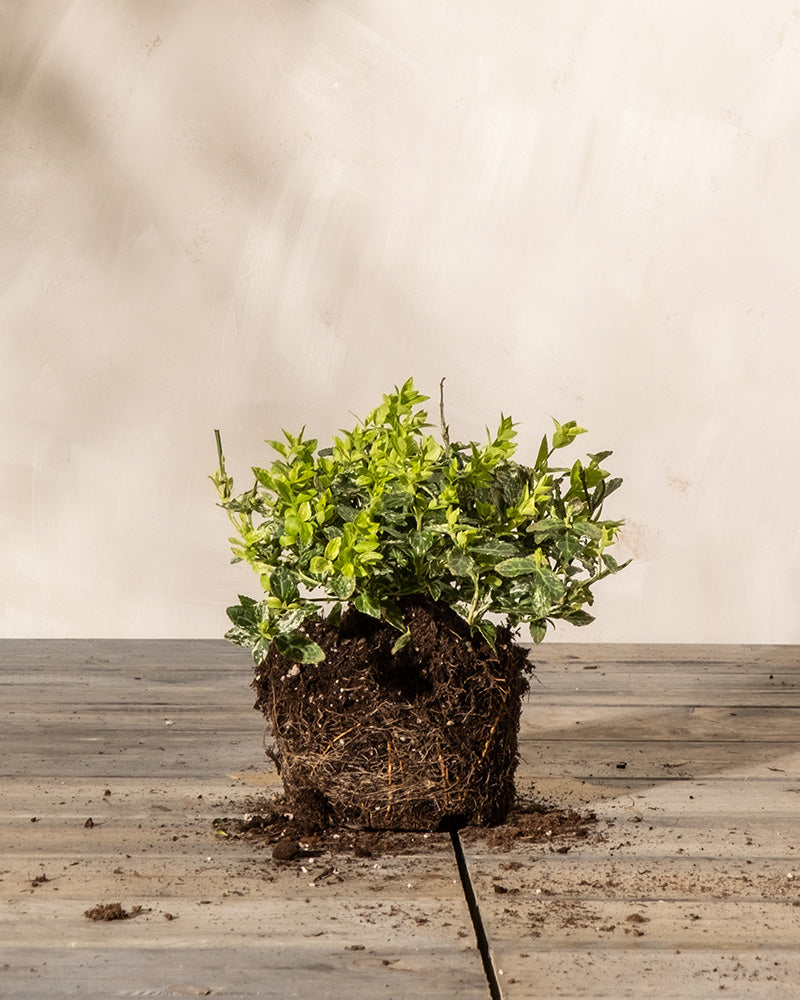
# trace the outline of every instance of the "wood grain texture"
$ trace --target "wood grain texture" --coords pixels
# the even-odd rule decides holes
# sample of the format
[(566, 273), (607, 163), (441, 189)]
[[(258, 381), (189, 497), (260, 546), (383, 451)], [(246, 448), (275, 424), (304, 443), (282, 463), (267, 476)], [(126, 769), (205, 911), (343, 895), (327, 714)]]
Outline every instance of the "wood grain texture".
[[(313, 884), (315, 871), (279, 864), (255, 845), (215, 838), (212, 818), (241, 810), (248, 796), (276, 787), (276, 776), (265, 764), (262, 721), (251, 709), (248, 654), (216, 641), (0, 641), (4, 726), (0, 736), (0, 929), (3, 943), (0, 994), (20, 1000), (67, 996), (342, 997), (486, 997), (486, 986), (452, 856), (440, 840), (420, 854), (372, 860), (335, 857), (336, 877)], [(800, 750), (797, 720), (798, 650), (790, 648), (581, 646), (537, 648), (538, 679), (524, 708), (518, 786), (544, 800), (597, 812), (599, 835), (560, 854), (546, 845), (520, 842), (509, 852), (477, 842), (465, 848), (506, 1000), (538, 997), (677, 998), (726, 996), (794, 999), (800, 971)], [(143, 906), (137, 918), (104, 924), (88, 922), (82, 913), (100, 901)], [(666, 679), (677, 679), (692, 696), (676, 700)]]
[(549, 646), (532, 653), (539, 667), (523, 715), (519, 784), (541, 797), (597, 812), (602, 836), (596, 843), (575, 843), (564, 855), (522, 842), (504, 859), (478, 844), (467, 849), (484, 919), (508, 1000), (537, 997), (614, 998), (795, 997), (800, 969), (800, 735), (798, 712), (799, 662), (797, 648), (610, 646), (572, 648)]
[[(425, 854), (396, 858), (322, 857), (304, 867), (277, 863), (268, 851), (245, 842), (224, 842), (214, 835), (213, 817), (241, 814), (247, 797), (277, 785), (263, 752), (263, 725), (247, 689), (251, 668), (248, 654), (219, 642), (0, 642), (4, 724), (0, 739), (0, 996), (23, 1000), (56, 997), (202, 996), (282, 998), (364, 996), (485, 997), (485, 980), (453, 859), (445, 843)], [(144, 907), (136, 918), (95, 924), (83, 912), (100, 902)], [(333, 866), (336, 872), (315, 883), (315, 874)]]

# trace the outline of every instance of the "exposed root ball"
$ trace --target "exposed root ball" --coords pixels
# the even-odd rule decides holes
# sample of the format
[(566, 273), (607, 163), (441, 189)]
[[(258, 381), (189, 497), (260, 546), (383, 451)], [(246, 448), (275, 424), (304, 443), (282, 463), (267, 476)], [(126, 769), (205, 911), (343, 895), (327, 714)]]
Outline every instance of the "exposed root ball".
[(310, 623), (307, 632), (325, 650), (326, 660), (315, 665), (293, 665), (274, 650), (255, 672), (256, 705), (270, 721), (275, 745), (270, 752), (281, 774), (289, 807), (310, 833), (335, 823), (375, 829), (432, 830), (464, 825), (493, 825), (504, 820), (513, 802), (521, 698), (528, 690), (526, 650), (513, 642), (509, 629), (500, 629), (494, 650), (479, 635), (471, 636), (466, 625), (448, 606), (413, 598), (402, 604), (412, 641), (394, 656), (390, 651), (399, 634), (390, 626), (350, 609), (337, 629), (325, 620)]

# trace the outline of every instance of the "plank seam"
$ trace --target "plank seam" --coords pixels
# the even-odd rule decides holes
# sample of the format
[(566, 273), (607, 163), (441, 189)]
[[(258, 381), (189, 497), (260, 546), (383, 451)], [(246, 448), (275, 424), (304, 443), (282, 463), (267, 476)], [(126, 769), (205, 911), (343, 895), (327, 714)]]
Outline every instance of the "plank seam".
[(476, 937), (476, 942), (482, 961), (491, 1000), (503, 1000), (498, 974), (495, 967), (488, 938), (483, 921), (461, 841), (457, 830), (451, 830), (450, 834), (458, 871)]

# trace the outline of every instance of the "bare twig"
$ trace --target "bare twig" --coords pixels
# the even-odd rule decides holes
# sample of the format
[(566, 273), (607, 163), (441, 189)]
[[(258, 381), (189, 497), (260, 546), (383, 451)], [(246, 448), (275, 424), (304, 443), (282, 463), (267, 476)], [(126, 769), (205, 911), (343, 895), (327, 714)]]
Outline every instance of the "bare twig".
[(448, 449), (450, 445), (449, 428), (445, 419), (444, 400), (444, 388), (445, 376), (440, 381), (440, 421), (442, 438), (444, 443)]

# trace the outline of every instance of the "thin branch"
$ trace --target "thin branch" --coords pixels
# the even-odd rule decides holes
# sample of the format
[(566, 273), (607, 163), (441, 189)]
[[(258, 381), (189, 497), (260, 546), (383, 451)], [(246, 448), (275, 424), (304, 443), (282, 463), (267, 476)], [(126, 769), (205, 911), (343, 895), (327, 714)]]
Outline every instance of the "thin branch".
[(444, 399), (444, 388), (445, 376), (440, 381), (440, 418), (441, 432), (444, 444), (448, 448), (450, 447), (449, 428), (445, 420)]

